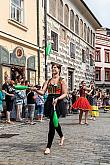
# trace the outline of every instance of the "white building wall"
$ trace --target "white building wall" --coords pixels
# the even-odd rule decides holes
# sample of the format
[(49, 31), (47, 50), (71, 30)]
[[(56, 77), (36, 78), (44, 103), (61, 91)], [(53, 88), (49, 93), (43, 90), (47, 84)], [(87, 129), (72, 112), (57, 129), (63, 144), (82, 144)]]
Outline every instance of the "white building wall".
[(105, 50), (109, 50), (110, 52), (110, 37), (108, 36), (107, 35), (107, 30), (104, 28), (100, 28), (102, 29), (98, 29), (96, 35), (96, 50), (100, 48), (100, 53), (101, 61), (99, 62), (95, 62), (95, 67), (100, 67), (101, 69), (101, 81), (95, 81), (96, 85), (100, 87), (100, 88), (107, 89), (108, 87), (108, 90), (110, 86), (110, 82), (109, 81), (105, 81), (105, 68), (109, 68), (108, 69), (110, 68), (110, 63), (108, 63), (106, 62), (105, 64)]
[[(51, 65), (49, 66), (50, 62), (50, 61), (60, 63), (62, 66), (62, 75), (66, 80), (68, 83), (68, 68), (73, 69), (73, 88), (79, 88), (79, 84), (80, 84), (82, 80), (84, 80), (89, 84), (90, 81), (93, 80), (94, 75), (94, 71), (95, 67), (94, 66), (90, 66), (90, 59), (88, 58), (86, 58), (86, 63), (82, 63), (82, 49), (86, 50), (87, 46), (89, 50), (89, 55), (90, 53), (94, 55), (94, 48), (81, 38), (73, 32), (70, 31), (68, 27), (68, 29), (65, 28), (67, 33), (67, 39), (68, 37), (66, 44), (59, 39), (58, 48), (58, 52), (52, 52), (48, 60), (48, 67), (49, 67), (51, 67)], [(57, 38), (60, 38), (60, 28), (62, 24), (56, 19), (51, 16), (48, 16), (48, 36), (51, 37), (51, 30), (57, 33), (59, 37)], [(86, 22), (87, 28), (89, 25), (89, 27), (95, 34), (95, 30), (90, 23), (91, 21), (86, 19), (80, 12), (73, 3), (67, 0), (64, 0), (63, 2), (63, 6), (64, 4), (68, 4), (69, 8), (70, 9), (68, 10), (73, 9), (74, 13), (78, 15), (79, 19), (82, 19), (85, 24)], [(73, 60), (70, 56), (70, 42), (73, 42), (76, 46), (75, 60), (74, 58)], [(52, 70), (49, 68), (48, 71), (48, 76), (51, 76), (50, 70)], [(48, 11), (49, 13), (49, 9), (48, 7)], [(49, 3), (48, 6), (49, 8)], [(65, 27), (64, 25), (63, 27)]]

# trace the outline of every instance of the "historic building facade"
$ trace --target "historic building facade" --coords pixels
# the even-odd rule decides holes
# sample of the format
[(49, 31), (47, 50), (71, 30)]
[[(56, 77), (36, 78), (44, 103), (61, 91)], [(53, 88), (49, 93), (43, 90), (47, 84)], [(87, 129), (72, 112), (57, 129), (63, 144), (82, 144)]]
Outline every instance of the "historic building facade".
[(48, 39), (50, 39), (53, 41), (52, 48), (53, 50), (51, 54), (48, 58), (48, 78), (51, 74), (50, 69), (51, 65), (49, 64), (52, 62), (56, 62), (62, 65), (62, 75), (67, 81), (70, 91), (74, 88), (79, 88), (79, 85), (82, 80), (84, 80), (88, 83), (92, 80), (94, 79), (94, 69), (95, 71), (94, 59), (95, 36), (96, 29), (101, 27), (100, 23), (98, 21), (87, 6), (83, 1), (83, 0), (49, 0), (48, 3), (47, 13), (48, 31)]
[[(38, 25), (40, 24), (40, 22), (41, 12), (38, 13), (38, 9), (43, 7), (40, 1), (33, 0), (30, 4), (30, 0), (5, 0), (1, 3), (0, 8), (0, 60), (0, 75), (1, 83), (3, 83), (7, 77), (11, 78), (11, 79), (15, 80), (18, 75), (21, 75), (21, 78), (27, 79), (31, 82), (29, 83), (36, 84), (39, 80), (39, 82), (42, 81), (42, 49), (40, 49), (41, 38), (43, 37), (43, 30), (43, 26), (42, 22), (39, 30)], [(38, 54), (41, 58), (39, 61)]]
[(109, 89), (110, 87), (110, 29), (104, 28), (100, 28), (102, 29), (98, 29), (96, 35), (96, 43), (95, 60), (95, 82), (97, 87), (104, 89)]

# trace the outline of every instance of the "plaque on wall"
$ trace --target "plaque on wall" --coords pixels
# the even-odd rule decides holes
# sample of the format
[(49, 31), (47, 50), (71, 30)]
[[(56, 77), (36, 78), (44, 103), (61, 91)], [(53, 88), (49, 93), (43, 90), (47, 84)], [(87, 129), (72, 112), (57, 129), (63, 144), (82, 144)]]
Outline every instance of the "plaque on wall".
[(13, 53), (10, 54), (10, 63), (15, 65), (24, 66), (25, 66), (26, 62), (26, 57), (24, 55), (24, 51), (22, 47), (16, 47), (13, 52)]
[(3, 64), (4, 63), (5, 64), (9, 64), (9, 54), (8, 50), (4, 48), (4, 47), (0, 45), (0, 63)]

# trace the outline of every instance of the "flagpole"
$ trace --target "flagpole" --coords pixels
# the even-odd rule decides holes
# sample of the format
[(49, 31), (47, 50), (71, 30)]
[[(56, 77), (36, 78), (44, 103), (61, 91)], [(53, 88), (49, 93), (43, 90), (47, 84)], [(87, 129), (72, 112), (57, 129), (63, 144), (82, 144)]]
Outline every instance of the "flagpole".
[(45, 80), (47, 80), (47, 58), (46, 54), (47, 40), (47, 0), (44, 0), (44, 23), (45, 29), (44, 27), (45, 39)]

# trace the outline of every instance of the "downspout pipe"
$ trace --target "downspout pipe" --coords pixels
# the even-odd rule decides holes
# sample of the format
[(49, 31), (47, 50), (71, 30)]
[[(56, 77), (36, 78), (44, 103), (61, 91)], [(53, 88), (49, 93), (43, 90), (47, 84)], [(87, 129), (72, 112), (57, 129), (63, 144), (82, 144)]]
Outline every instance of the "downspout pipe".
[(40, 84), (40, 35), (39, 22), (39, 6), (40, 8), (39, 4), (39, 0), (36, 0), (37, 10), (37, 44), (39, 48), (38, 51), (38, 84)]
[(45, 80), (47, 80), (47, 75), (48, 77), (47, 72), (47, 59), (46, 54), (47, 40), (47, 0), (44, 0), (44, 24), (45, 28), (44, 28), (45, 42)]

